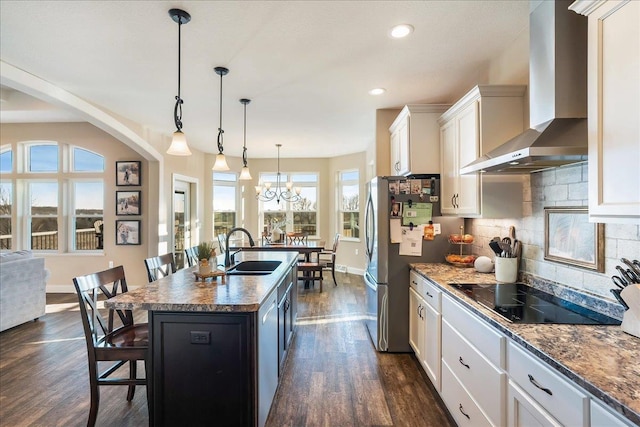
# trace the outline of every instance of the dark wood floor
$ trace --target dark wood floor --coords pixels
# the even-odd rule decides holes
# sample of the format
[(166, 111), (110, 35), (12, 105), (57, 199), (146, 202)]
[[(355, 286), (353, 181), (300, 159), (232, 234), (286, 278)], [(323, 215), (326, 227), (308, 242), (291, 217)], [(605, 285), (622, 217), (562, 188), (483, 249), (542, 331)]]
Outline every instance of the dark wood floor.
[[(267, 422), (267, 427), (342, 426), (453, 426), (413, 355), (378, 353), (374, 351), (362, 321), (362, 309), (364, 302), (364, 285), (361, 277), (337, 273), (340, 286), (334, 288), (331, 279), (325, 282), (324, 292), (299, 290), (299, 325), (292, 349), (285, 366), (284, 376)], [(40, 319), (0, 333), (0, 426), (85, 426), (89, 408), (89, 393), (86, 351), (75, 294), (47, 294), (47, 314)], [(139, 387), (131, 404), (126, 402), (126, 387), (102, 387), (98, 426), (142, 426), (148, 423), (145, 391)]]

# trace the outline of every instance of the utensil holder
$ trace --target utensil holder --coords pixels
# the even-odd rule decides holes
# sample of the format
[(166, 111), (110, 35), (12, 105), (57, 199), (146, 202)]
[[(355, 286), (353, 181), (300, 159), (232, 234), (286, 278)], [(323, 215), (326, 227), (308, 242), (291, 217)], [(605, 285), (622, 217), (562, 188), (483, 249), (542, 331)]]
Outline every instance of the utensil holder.
[(518, 259), (514, 257), (513, 258), (497, 257), (495, 259), (495, 273), (496, 281), (500, 283), (513, 283), (517, 281), (518, 271)]
[(630, 308), (626, 311), (625, 311), (621, 327), (623, 331), (629, 334), (640, 338), (640, 284), (634, 284), (626, 286), (621, 292), (620, 295), (625, 302)]

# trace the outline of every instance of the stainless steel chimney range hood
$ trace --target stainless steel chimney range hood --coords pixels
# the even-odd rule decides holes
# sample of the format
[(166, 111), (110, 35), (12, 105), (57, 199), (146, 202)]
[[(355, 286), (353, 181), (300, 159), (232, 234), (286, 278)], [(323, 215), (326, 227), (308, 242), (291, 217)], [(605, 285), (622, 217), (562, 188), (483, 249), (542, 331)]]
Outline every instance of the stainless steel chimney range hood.
[(459, 170), (461, 174), (480, 172), (491, 173), (530, 173), (587, 160), (587, 18), (568, 10), (571, 1), (541, 1), (530, 14), (530, 94), (530, 118), (531, 128), (494, 149)]

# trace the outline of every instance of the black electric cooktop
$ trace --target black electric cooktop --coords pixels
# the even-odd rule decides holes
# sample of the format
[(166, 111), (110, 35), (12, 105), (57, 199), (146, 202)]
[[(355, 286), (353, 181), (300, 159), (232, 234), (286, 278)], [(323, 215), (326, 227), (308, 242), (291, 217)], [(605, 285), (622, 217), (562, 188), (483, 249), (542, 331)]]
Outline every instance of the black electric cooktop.
[(494, 311), (512, 323), (531, 324), (545, 323), (554, 324), (620, 325), (621, 321), (562, 299), (538, 289), (519, 283), (513, 284), (450, 284), (455, 288), (459, 289), (468, 296), (487, 308)]

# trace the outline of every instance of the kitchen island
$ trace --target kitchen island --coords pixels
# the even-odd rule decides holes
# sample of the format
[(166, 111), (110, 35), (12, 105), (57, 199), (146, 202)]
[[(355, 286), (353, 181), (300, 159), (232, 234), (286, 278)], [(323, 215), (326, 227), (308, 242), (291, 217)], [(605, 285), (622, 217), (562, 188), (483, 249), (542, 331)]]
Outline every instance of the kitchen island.
[[(453, 283), (478, 283), (482, 284), (495, 283), (494, 273), (485, 274), (476, 272), (473, 268), (459, 268), (443, 264), (412, 264), (411, 268), (437, 286), (446, 296), (450, 297), (467, 310), (508, 338), (512, 342), (525, 349), (550, 367), (556, 373), (589, 393), (596, 404), (618, 414), (633, 425), (640, 425), (640, 339), (623, 332), (619, 326), (606, 326), (554, 324), (513, 324), (448, 284)], [(598, 425), (595, 419), (596, 412), (591, 406), (591, 425)], [(602, 425), (622, 425), (620, 424), (598, 424)]]
[(184, 269), (157, 281), (106, 301), (105, 307), (118, 309), (147, 310), (149, 315), (150, 350), (148, 396), (150, 408), (150, 425), (206, 425), (261, 426), (265, 423), (278, 383), (279, 375), (294, 333), (297, 313), (297, 252), (240, 252), (235, 257), (236, 261), (274, 260), (282, 262), (271, 274), (257, 275), (227, 275), (223, 284), (221, 278), (198, 280), (195, 275), (197, 267)]

